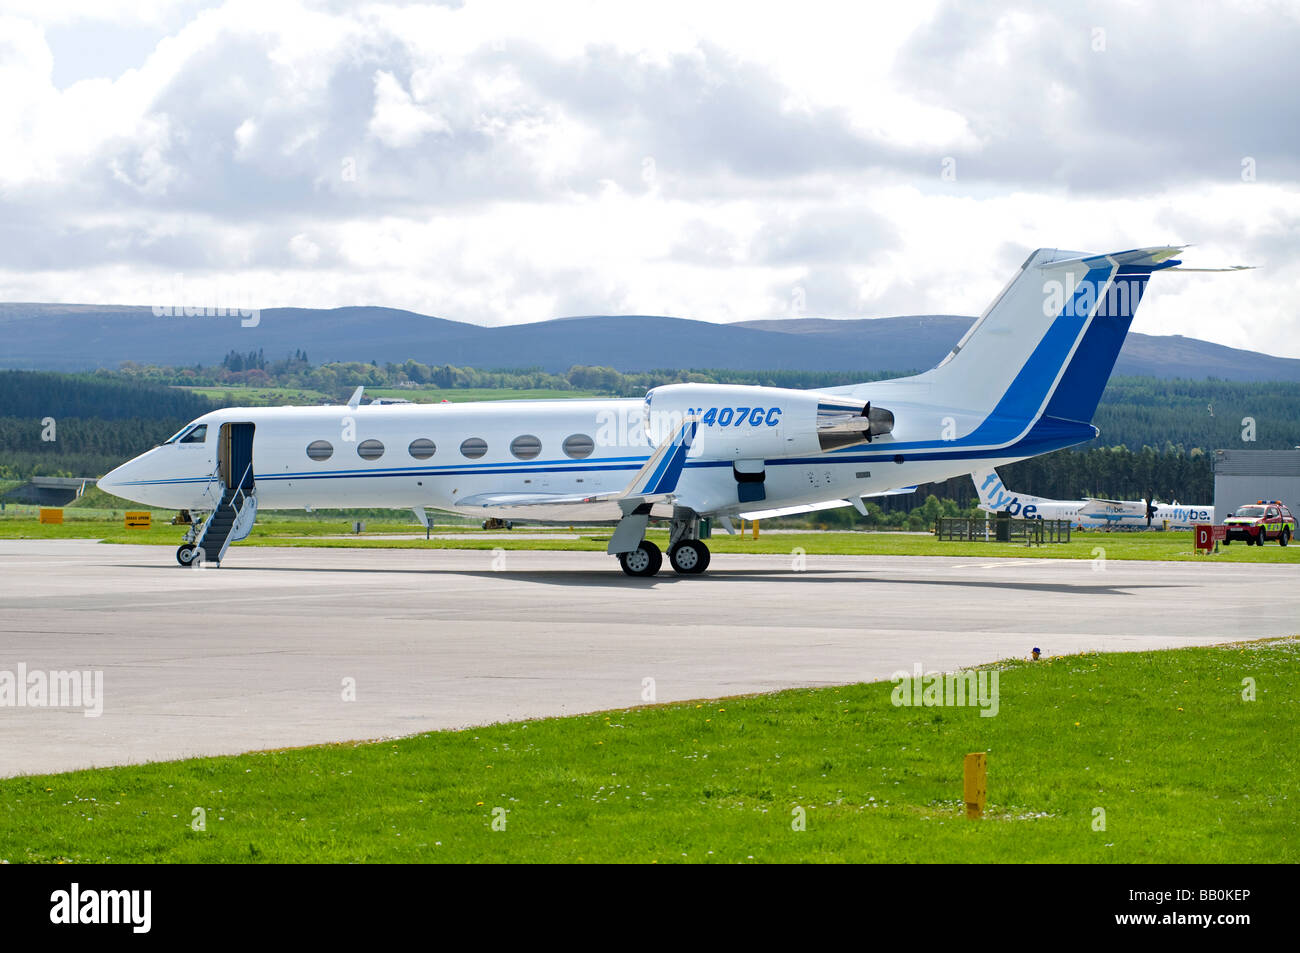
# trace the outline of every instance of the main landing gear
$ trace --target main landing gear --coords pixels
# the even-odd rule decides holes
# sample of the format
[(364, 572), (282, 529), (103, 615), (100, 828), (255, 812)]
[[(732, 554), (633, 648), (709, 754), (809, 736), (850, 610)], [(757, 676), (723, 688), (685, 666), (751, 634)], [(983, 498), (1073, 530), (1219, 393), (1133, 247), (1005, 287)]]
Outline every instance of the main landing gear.
[[(673, 515), (667, 561), (678, 575), (699, 575), (708, 568), (710, 561), (710, 550), (699, 538), (700, 517), (694, 511), (678, 507)], [(663, 554), (656, 544), (641, 537), (635, 548), (617, 553), (622, 571), (632, 577), (649, 577), (658, 573), (663, 564)], [(648, 507), (646, 512), (631, 514), (625, 520), (629, 530), (642, 534), (648, 519)], [(636, 536), (625, 537), (621, 545), (629, 545)], [(620, 536), (616, 530), (615, 539)]]
[(675, 572), (682, 575), (690, 575), (701, 574), (707, 569), (710, 561), (710, 552), (708, 548), (702, 541), (687, 539), (679, 542), (670, 547), (669, 554), (669, 560)]
[[(678, 575), (695, 575), (703, 573), (709, 566), (711, 555), (707, 546), (700, 540), (684, 540), (670, 547), (667, 560)], [(655, 576), (661, 569), (664, 557), (658, 546), (650, 540), (642, 540), (636, 549), (618, 555), (622, 571), (630, 576), (638, 577)]]
[(658, 573), (662, 565), (663, 558), (661, 550), (656, 544), (648, 540), (642, 540), (636, 549), (618, 555), (621, 568), (626, 575), (637, 577), (652, 576)]

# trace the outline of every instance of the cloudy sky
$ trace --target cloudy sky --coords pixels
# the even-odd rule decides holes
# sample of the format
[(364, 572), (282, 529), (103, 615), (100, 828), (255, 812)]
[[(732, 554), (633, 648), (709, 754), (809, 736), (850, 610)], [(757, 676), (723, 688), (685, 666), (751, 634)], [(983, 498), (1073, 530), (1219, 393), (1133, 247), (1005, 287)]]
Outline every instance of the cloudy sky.
[(1300, 358), (1300, 96), (1296, 88), (1300, 3), (909, 3), (871, 4), (672, 2), (310, 3), (3, 0), (0, 30), (0, 300), (164, 304), (171, 289), (271, 306), (388, 305), (491, 326), (582, 314), (662, 314), (711, 320), (980, 312), (1031, 249), (1046, 246), (1103, 251), (1160, 243), (1189, 243), (1187, 266), (1258, 265), (1255, 272), (1158, 278), (1134, 326)]

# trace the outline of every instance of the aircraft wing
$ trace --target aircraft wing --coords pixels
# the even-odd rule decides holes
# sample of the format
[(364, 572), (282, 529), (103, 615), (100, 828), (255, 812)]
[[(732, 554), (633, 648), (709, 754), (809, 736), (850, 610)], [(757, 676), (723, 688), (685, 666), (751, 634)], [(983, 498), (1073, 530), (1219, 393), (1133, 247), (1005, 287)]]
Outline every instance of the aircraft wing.
[(473, 494), (457, 501), (457, 507), (482, 507), (563, 506), (567, 507), (616, 502), (637, 504), (658, 502), (669, 498), (675, 490), (688, 453), (698, 428), (699, 416), (687, 416), (657, 448), (628, 485), (621, 492), (588, 495), (574, 494), (502, 492)]
[[(865, 512), (865, 508), (851, 499), (838, 499), (816, 503), (741, 512), (737, 514), (744, 520), (759, 520), (851, 506), (858, 507), (860, 512)], [(862, 499), (915, 493), (916, 485), (863, 495)]]

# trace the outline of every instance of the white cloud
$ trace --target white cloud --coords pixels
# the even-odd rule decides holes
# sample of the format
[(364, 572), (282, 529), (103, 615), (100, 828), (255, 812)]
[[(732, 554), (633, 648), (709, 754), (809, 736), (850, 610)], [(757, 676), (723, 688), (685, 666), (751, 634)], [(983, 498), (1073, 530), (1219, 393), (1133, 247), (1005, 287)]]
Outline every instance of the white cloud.
[(369, 132), (390, 148), (401, 149), (418, 143), (428, 132), (450, 132), (450, 127), (446, 120), (435, 112), (417, 105), (391, 72), (379, 70), (374, 75), (375, 95), (374, 110), (368, 125)]
[(290, 252), (297, 261), (305, 265), (314, 264), (320, 257), (321, 251), (319, 246), (313, 242), (304, 234), (299, 233), (293, 236), (288, 243), (288, 248)]
[[(121, 21), (167, 35), (132, 69), (55, 88), (49, 29), (94, 28), (99, 6), (58, 14), (28, 3), (0, 23), (0, 299), (143, 303), (160, 277), (178, 273), (239, 285), (265, 306), (390, 305), (488, 325), (594, 313), (655, 313), (722, 321), (790, 316), (801, 288), (807, 316), (852, 317), (908, 313), (978, 313), (1034, 246), (1110, 249), (1189, 240), (1188, 265), (1260, 264), (1245, 275), (1158, 276), (1134, 329), (1188, 335), (1300, 357), (1300, 321), (1289, 304), (1300, 290), (1300, 183), (1297, 105), (1289, 84), (1276, 84), (1297, 19), (1281, 7), (1244, 5), (1213, 16), (1216, 30), (1195, 28), (1195, 15), (1094, 2), (1078, 10), (1012, 4), (994, 14), (931, 1), (879, 8), (812, 1), (793, 18), (785, 5), (667, 2), (631, 21), (626, 6), (582, 3), (270, 4), (236, 0), (221, 5), (147, 4)], [(1106, 24), (1107, 51), (1089, 49), (1093, 23)], [(1257, 157), (1258, 182), (1241, 181), (1241, 157)], [(955, 159), (956, 179), (940, 176), (944, 157)]]

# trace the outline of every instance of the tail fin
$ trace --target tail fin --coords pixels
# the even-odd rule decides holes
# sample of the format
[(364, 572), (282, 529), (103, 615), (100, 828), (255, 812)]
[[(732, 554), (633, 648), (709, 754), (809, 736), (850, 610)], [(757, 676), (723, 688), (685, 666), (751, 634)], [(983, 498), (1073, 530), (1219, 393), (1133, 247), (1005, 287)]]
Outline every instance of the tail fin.
[(1009, 509), (1013, 512), (1019, 512), (1026, 502), (1036, 504), (1049, 502), (1040, 498), (1024, 494), (1016, 494), (1006, 488), (1001, 479), (993, 468), (974, 470), (971, 474), (982, 508), (991, 512), (1000, 512), (1005, 509)]
[(1005, 488), (995, 470), (990, 468), (973, 471), (971, 475), (974, 483), (981, 507), (993, 512), (997, 512), (1004, 501), (1002, 497), (1007, 495)]
[(980, 426), (982, 442), (1000, 443), (1042, 416), (1075, 423), (1074, 430), (1090, 421), (1109, 377), (1150, 273), (1177, 265), (1177, 247), (1154, 247), (1099, 255), (1040, 248), (1028, 257), (1021, 269), (940, 365), (915, 379), (931, 384), (947, 404), (970, 408), (988, 416)]

